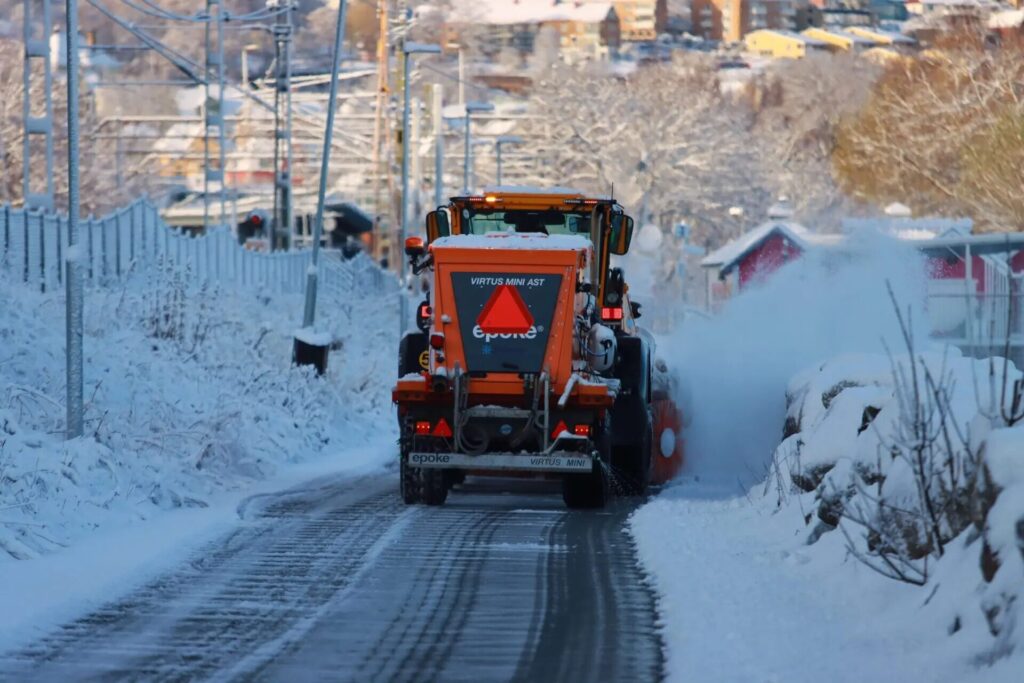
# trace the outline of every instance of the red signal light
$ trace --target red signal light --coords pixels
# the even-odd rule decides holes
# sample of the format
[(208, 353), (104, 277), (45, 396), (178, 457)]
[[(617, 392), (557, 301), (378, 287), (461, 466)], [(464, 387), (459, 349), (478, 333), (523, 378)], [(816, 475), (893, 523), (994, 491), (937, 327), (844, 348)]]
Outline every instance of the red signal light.
[(601, 314), (602, 319), (608, 321), (621, 321), (623, 318), (623, 309), (620, 307), (602, 307)]
[(560, 420), (557, 424), (553, 431), (551, 435), (552, 440), (557, 440), (562, 433), (568, 433), (568, 428), (564, 420)]
[(591, 426), (587, 424), (578, 424), (574, 426), (573, 433), (578, 436), (589, 437), (591, 433)]
[(432, 433), (433, 436), (448, 438), (452, 437), (453, 433), (447, 421), (442, 417), (438, 422)]
[(249, 218), (250, 224), (256, 227), (260, 227), (263, 222), (262, 216), (258, 214), (252, 214)]
[(418, 435), (428, 435), (431, 433), (431, 429), (432, 425), (429, 421), (417, 421), (415, 424), (415, 433)]

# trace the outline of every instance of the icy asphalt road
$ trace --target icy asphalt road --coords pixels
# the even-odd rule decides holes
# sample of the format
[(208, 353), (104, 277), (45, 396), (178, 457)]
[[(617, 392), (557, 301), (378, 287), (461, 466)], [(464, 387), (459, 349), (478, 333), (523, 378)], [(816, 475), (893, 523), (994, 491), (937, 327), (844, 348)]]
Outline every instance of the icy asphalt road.
[(241, 523), (233, 532), (196, 552), (182, 566), (125, 597), (65, 626), (25, 649), (0, 654), (0, 680), (451, 681), (652, 681), (662, 679), (664, 663), (654, 598), (644, 583), (623, 525), (635, 503), (619, 500), (603, 512), (566, 511), (555, 489), (504, 481), (505, 494), (493, 491), (494, 485), (471, 481), (441, 508), (405, 507), (398, 498), (394, 474), (356, 479), (325, 479), (285, 493), (251, 499), (240, 508)]

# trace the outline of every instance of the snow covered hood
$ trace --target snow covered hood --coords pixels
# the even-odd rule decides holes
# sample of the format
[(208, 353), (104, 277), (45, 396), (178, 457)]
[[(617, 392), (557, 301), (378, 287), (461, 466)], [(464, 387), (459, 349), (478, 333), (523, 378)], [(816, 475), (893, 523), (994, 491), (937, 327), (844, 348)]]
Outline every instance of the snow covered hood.
[(439, 238), (431, 244), (432, 248), (496, 249), (507, 250), (536, 250), (549, 251), (553, 250), (574, 251), (581, 251), (592, 248), (592, 244), (588, 237), (577, 235), (545, 235), (541, 233), (511, 233), (497, 232), (483, 235), (456, 235)]

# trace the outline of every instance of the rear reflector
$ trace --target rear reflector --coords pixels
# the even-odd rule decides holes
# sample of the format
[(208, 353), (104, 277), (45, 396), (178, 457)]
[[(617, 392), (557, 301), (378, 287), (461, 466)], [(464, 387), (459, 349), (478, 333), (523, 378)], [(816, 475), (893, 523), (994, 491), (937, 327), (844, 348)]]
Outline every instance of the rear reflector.
[(453, 433), (449, 425), (445, 419), (441, 418), (434, 429), (432, 433), (433, 436), (448, 438), (452, 437)]
[(417, 421), (415, 425), (415, 433), (418, 435), (428, 435), (431, 433), (431, 429), (432, 425), (429, 421)]
[(574, 434), (578, 436), (589, 437), (591, 432), (591, 426), (587, 424), (579, 424), (575, 425), (573, 430)]
[(561, 434), (569, 431), (567, 426), (564, 420), (560, 420), (557, 424), (553, 431), (551, 435), (552, 440), (558, 439)]
[(608, 321), (621, 321), (623, 318), (623, 309), (620, 307), (602, 307), (601, 314), (602, 319)]

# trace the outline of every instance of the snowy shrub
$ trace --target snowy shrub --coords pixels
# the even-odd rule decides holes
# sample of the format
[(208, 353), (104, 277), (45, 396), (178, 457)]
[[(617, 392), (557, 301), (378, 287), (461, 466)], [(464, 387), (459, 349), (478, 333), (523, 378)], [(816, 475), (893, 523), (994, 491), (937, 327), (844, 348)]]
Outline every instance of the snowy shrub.
[[(903, 354), (841, 356), (798, 374), (787, 388), (786, 436), (775, 452), (776, 479), (788, 481), (793, 495), (813, 499), (813, 507), (805, 515), (810, 545), (838, 528), (849, 554), (886, 577), (933, 588), (951, 634), (969, 628), (986, 633), (990, 643), (977, 656), (979, 662), (991, 662), (1022, 646), (1024, 635), (1016, 627), (1024, 585), (1024, 425), (1020, 413), (1024, 377), (1013, 364), (1000, 358), (968, 359), (953, 349), (915, 353), (913, 336), (907, 335)], [(949, 577), (962, 566), (974, 567), (973, 577)]]
[(342, 306), (326, 294), (318, 322), (344, 349), (332, 355), (329, 373), (321, 379), (310, 369), (291, 365), (292, 334), (302, 311), (301, 297), (268, 295), (196, 282), (189, 272), (165, 267), (134, 274), (117, 288), (88, 290), (85, 314), (85, 437), (67, 443), (63, 438), (65, 422), (64, 303), (61, 291), (41, 295), (0, 275), (0, 489), (0, 566), (7, 558), (29, 558), (65, 546), (91, 530), (117, 519), (147, 517), (158, 509), (205, 506), (220, 492), (242, 488), (284, 466), (365, 443), (370, 436), (389, 436), (390, 387), (396, 331), (395, 306), (386, 305), (383, 292), (367, 290)]

